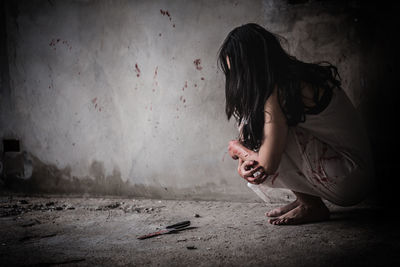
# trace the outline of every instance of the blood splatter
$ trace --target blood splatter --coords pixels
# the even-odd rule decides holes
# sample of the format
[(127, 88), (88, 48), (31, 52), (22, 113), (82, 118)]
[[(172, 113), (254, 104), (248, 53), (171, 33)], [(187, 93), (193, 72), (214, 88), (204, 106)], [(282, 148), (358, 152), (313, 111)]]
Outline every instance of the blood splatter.
[[(61, 40), (60, 38), (55, 39), (53, 38), (49, 44), (49, 46), (53, 48), (55, 50), (56, 50), (56, 46)], [(69, 41), (64, 40), (63, 42), (62, 40), (62, 45), (63, 43), (67, 48), (67, 49), (71, 50), (72, 48), (71, 44), (70, 46), (68, 42)]]
[(224, 152), (222, 159), (222, 162), (224, 162), (225, 157), (228, 152)]
[(202, 70), (201, 61), (200, 57), (199, 59), (195, 59), (193, 62), (196, 67), (197, 70)]
[(97, 97), (96, 97), (92, 99), (92, 103), (95, 104), (97, 100)]
[(135, 65), (135, 72), (138, 74), (135, 76), (139, 77), (141, 72), (139, 68), (137, 62)]
[[(167, 16), (170, 22), (171, 21), (172, 23), (172, 18), (168, 10), (166, 10), (160, 9), (160, 14), (161, 12), (162, 16)], [(175, 24), (171, 25), (175, 28)]]
[(164, 10), (160, 9), (160, 12), (163, 16), (168, 15), (166, 16), (170, 17), (170, 14), (168, 10)]
[(51, 47), (56, 45), (57, 41), (56, 39), (52, 39), (50, 43), (49, 42), (49, 46), (51, 46)]
[(204, 77), (201, 77), (201, 80), (204, 80)]
[(275, 180), (276, 180), (279, 175), (279, 172), (277, 172), (277, 174), (276, 172), (272, 178), (271, 183), (273, 185)]
[(156, 79), (158, 72), (158, 67), (157, 65), (155, 71), (154, 75), (154, 79)]

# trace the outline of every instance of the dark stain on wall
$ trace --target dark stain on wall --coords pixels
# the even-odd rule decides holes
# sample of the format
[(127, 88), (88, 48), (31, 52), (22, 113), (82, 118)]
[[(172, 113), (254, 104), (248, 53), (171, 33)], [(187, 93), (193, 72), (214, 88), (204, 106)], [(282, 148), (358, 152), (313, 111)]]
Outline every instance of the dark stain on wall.
[[(161, 184), (150, 186), (139, 184), (133, 184), (121, 178), (121, 174), (117, 167), (114, 168), (112, 174), (106, 176), (106, 170), (103, 162), (97, 161), (93, 161), (90, 166), (88, 176), (82, 177), (78, 177), (71, 175), (71, 167), (67, 166), (61, 169), (54, 165), (45, 163), (35, 156), (29, 153), (32, 163), (33, 169), (32, 176), (28, 179), (23, 179), (19, 178), (14, 175), (4, 176), (0, 179), (3, 183), (3, 187), (0, 191), (1, 194), (57, 195), (82, 196), (98, 197), (106, 196), (144, 198), (163, 199), (180, 199), (203, 200), (221, 200), (221, 193), (214, 189), (223, 185), (218, 185), (214, 183), (208, 183), (188, 188), (183, 188), (179, 189), (173, 188), (168, 188)], [(248, 199), (233, 195), (225, 194), (226, 201), (234, 198), (240, 201), (255, 201)]]

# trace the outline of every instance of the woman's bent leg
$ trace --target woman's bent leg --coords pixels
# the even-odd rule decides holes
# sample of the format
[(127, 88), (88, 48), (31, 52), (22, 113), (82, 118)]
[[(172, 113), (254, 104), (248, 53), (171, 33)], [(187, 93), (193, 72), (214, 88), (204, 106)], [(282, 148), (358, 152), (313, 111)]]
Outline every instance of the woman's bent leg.
[[(355, 204), (361, 200), (368, 184), (368, 178), (363, 176), (357, 165), (344, 153), (340, 152), (313, 136), (305, 130), (300, 128), (295, 127), (290, 129), (287, 146), (277, 172), (269, 177), (264, 183), (258, 185), (248, 184), (264, 201), (268, 201), (268, 192), (273, 188), (285, 188), (293, 191), (297, 198), (294, 202), (280, 208), (270, 211), (266, 216), (277, 217), (281, 219), (277, 220), (270, 220), (276, 224), (301, 223), (319, 220), (327, 218), (326, 213), (327, 207), (323, 205), (322, 198), (339, 205), (348, 205)], [(313, 207), (315, 214), (311, 214), (313, 210), (309, 207)]]

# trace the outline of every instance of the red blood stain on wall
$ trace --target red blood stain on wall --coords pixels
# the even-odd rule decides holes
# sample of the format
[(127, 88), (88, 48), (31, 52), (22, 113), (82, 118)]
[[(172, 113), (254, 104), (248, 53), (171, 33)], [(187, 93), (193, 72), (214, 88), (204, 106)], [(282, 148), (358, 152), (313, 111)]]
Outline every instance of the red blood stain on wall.
[(135, 65), (135, 72), (138, 74), (135, 76), (140, 77), (140, 74), (141, 72), (139, 68), (137, 62)]
[(195, 59), (193, 62), (197, 70), (202, 70), (201, 61), (201, 59)]
[[(162, 16), (167, 16), (170, 22), (171, 21), (172, 23), (172, 18), (168, 10), (166, 10), (160, 9), (160, 14), (161, 12)], [(171, 25), (175, 28), (175, 24)]]
[(164, 16), (167, 15), (170, 19), (170, 14), (168, 10), (164, 10), (160, 9), (160, 13)]
[(156, 88), (157, 87), (158, 87), (157, 77), (158, 73), (158, 66), (156, 66), (154, 73), (153, 80), (154, 80), (153, 84), (153, 88), (152, 91), (155, 92)]
[(98, 111), (101, 112), (103, 107), (99, 105), (101, 104), (97, 103), (98, 98), (96, 97), (91, 100), (91, 101), (94, 106), (95, 109), (97, 110), (98, 107)]
[(69, 51), (70, 49), (71, 51), (72, 47), (68, 42), (69, 41), (64, 40), (62, 40), (59, 38), (55, 39), (54, 37), (49, 44), (49, 46), (53, 48), (53, 50), (56, 50), (56, 46), (61, 42)]
[(158, 67), (157, 65), (155, 70), (153, 79), (156, 79), (158, 72)]

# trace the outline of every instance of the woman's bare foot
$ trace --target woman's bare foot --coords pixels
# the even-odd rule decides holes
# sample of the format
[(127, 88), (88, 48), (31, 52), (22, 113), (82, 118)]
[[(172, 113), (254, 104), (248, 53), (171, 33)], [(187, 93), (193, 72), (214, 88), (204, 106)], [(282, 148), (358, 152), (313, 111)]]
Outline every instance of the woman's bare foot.
[[(289, 207), (290, 204), (281, 209), (287, 207), (288, 210), (291, 206), (293, 208), (278, 217), (273, 218), (268, 220), (270, 223), (276, 225), (287, 225), (300, 224), (321, 221), (329, 219), (329, 210), (320, 198), (302, 193), (294, 192), (298, 199)], [(297, 206), (294, 205), (297, 201)]]
[(296, 199), (295, 201), (288, 204), (282, 207), (279, 207), (272, 210), (266, 213), (266, 216), (271, 217), (277, 217), (282, 215), (290, 211), (298, 206), (299, 206), (300, 202)]

